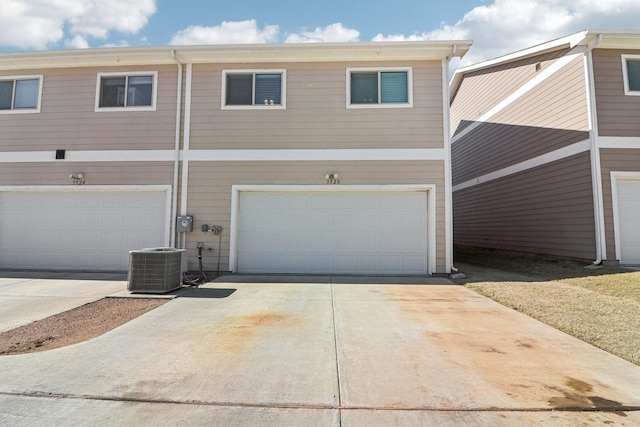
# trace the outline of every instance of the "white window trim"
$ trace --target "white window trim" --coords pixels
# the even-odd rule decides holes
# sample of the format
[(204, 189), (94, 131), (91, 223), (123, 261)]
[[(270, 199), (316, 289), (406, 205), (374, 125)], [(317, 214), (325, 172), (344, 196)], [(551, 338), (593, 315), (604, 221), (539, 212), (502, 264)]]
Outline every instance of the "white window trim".
[[(352, 109), (391, 108), (413, 108), (413, 84), (412, 67), (368, 67), (364, 68), (346, 68), (346, 109)], [(407, 72), (407, 90), (408, 102), (404, 103), (382, 103), (380, 102), (376, 104), (351, 104), (351, 74), (354, 72)]]
[[(140, 71), (130, 72), (124, 71), (122, 72), (101, 72), (97, 74), (96, 92), (95, 101), (95, 112), (101, 112), (146, 111), (156, 111), (157, 92), (158, 80), (158, 71)], [(116, 107), (100, 107), (101, 83), (103, 77), (130, 77), (132, 76), (152, 76), (152, 95), (151, 106), (134, 106), (126, 107), (128, 106)]]
[[(222, 70), (221, 99), (221, 110), (286, 110), (286, 69), (228, 69)], [(281, 74), (281, 105), (263, 105), (259, 104), (255, 105), (226, 105), (226, 97), (227, 86), (226, 88), (227, 75), (231, 74)], [(255, 83), (252, 90), (255, 90)]]
[(627, 66), (627, 60), (635, 60), (640, 61), (640, 55), (634, 55), (624, 54), (621, 56), (622, 60), (622, 67), (623, 75), (624, 89), (625, 95), (634, 96), (640, 96), (640, 90), (630, 90), (629, 85), (629, 80)]
[[(36, 108), (20, 108), (16, 109), (0, 110), (0, 114), (19, 114), (40, 113), (41, 109), (41, 103), (43, 87), (43, 75), (19, 75), (15, 76), (0, 76), (0, 81), (19, 80), (29, 80), (38, 79), (38, 92), (36, 104)], [(15, 95), (14, 93), (12, 97), (12, 102)], [(15, 92), (15, 86), (13, 91)]]

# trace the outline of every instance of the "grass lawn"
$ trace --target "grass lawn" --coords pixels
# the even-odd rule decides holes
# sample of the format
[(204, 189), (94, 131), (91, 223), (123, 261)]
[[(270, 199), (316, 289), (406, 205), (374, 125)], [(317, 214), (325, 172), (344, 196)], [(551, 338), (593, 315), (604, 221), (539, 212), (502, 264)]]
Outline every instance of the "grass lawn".
[(457, 250), (455, 256), (455, 266), (468, 277), (458, 281), (470, 288), (505, 305), (528, 315), (575, 337), (636, 364), (640, 366), (640, 271), (608, 267), (594, 269), (586, 268), (587, 264), (572, 261), (491, 251)]

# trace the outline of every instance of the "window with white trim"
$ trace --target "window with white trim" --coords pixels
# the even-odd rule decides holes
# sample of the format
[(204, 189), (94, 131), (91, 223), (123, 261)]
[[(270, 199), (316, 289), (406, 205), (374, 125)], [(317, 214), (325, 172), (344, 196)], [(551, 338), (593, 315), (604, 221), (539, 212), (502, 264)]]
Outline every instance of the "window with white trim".
[(0, 76), (0, 113), (29, 113), (40, 112), (40, 105), (42, 89), (42, 75), (37, 75), (33, 76)]
[(625, 95), (631, 95), (640, 96), (640, 55), (622, 55), (622, 61)]
[(156, 107), (157, 72), (137, 72), (133, 73), (98, 73), (96, 96), (96, 111), (107, 111), (127, 109), (127, 110), (154, 111)]
[(286, 108), (286, 70), (277, 69), (279, 70), (223, 70), (222, 77), (222, 98), (221, 105), (223, 109), (282, 109)]
[(348, 68), (346, 77), (347, 83), (347, 108), (409, 108), (413, 106), (412, 69), (408, 67), (401, 68)]

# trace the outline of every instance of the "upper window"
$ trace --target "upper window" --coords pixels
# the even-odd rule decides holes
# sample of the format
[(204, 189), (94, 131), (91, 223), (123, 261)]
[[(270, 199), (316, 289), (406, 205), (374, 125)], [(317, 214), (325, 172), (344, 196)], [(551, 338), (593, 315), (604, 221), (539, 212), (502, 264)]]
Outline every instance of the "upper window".
[(42, 81), (42, 75), (37, 76), (0, 77), (0, 113), (19, 113), (40, 112), (40, 105)]
[(286, 70), (225, 70), (223, 73), (222, 109), (268, 108), (283, 109), (286, 107)]
[(155, 110), (156, 106), (156, 100), (157, 72), (137, 72), (135, 73), (99, 73), (98, 76), (96, 100), (96, 111), (117, 110), (123, 109), (149, 111)]
[(622, 55), (624, 81), (625, 95), (633, 95), (640, 96), (640, 55)]
[(412, 68), (384, 68), (370, 69), (347, 69), (347, 108), (400, 107), (412, 107), (413, 102), (412, 85)]

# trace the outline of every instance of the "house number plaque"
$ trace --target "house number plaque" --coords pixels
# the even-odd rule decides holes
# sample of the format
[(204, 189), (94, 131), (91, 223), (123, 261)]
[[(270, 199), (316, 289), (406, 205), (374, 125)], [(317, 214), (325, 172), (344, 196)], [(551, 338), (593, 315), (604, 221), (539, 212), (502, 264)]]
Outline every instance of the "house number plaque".
[(336, 173), (330, 173), (332, 174), (328, 174), (324, 177), (326, 178), (326, 183), (330, 185), (335, 185), (340, 184), (339, 175)]

